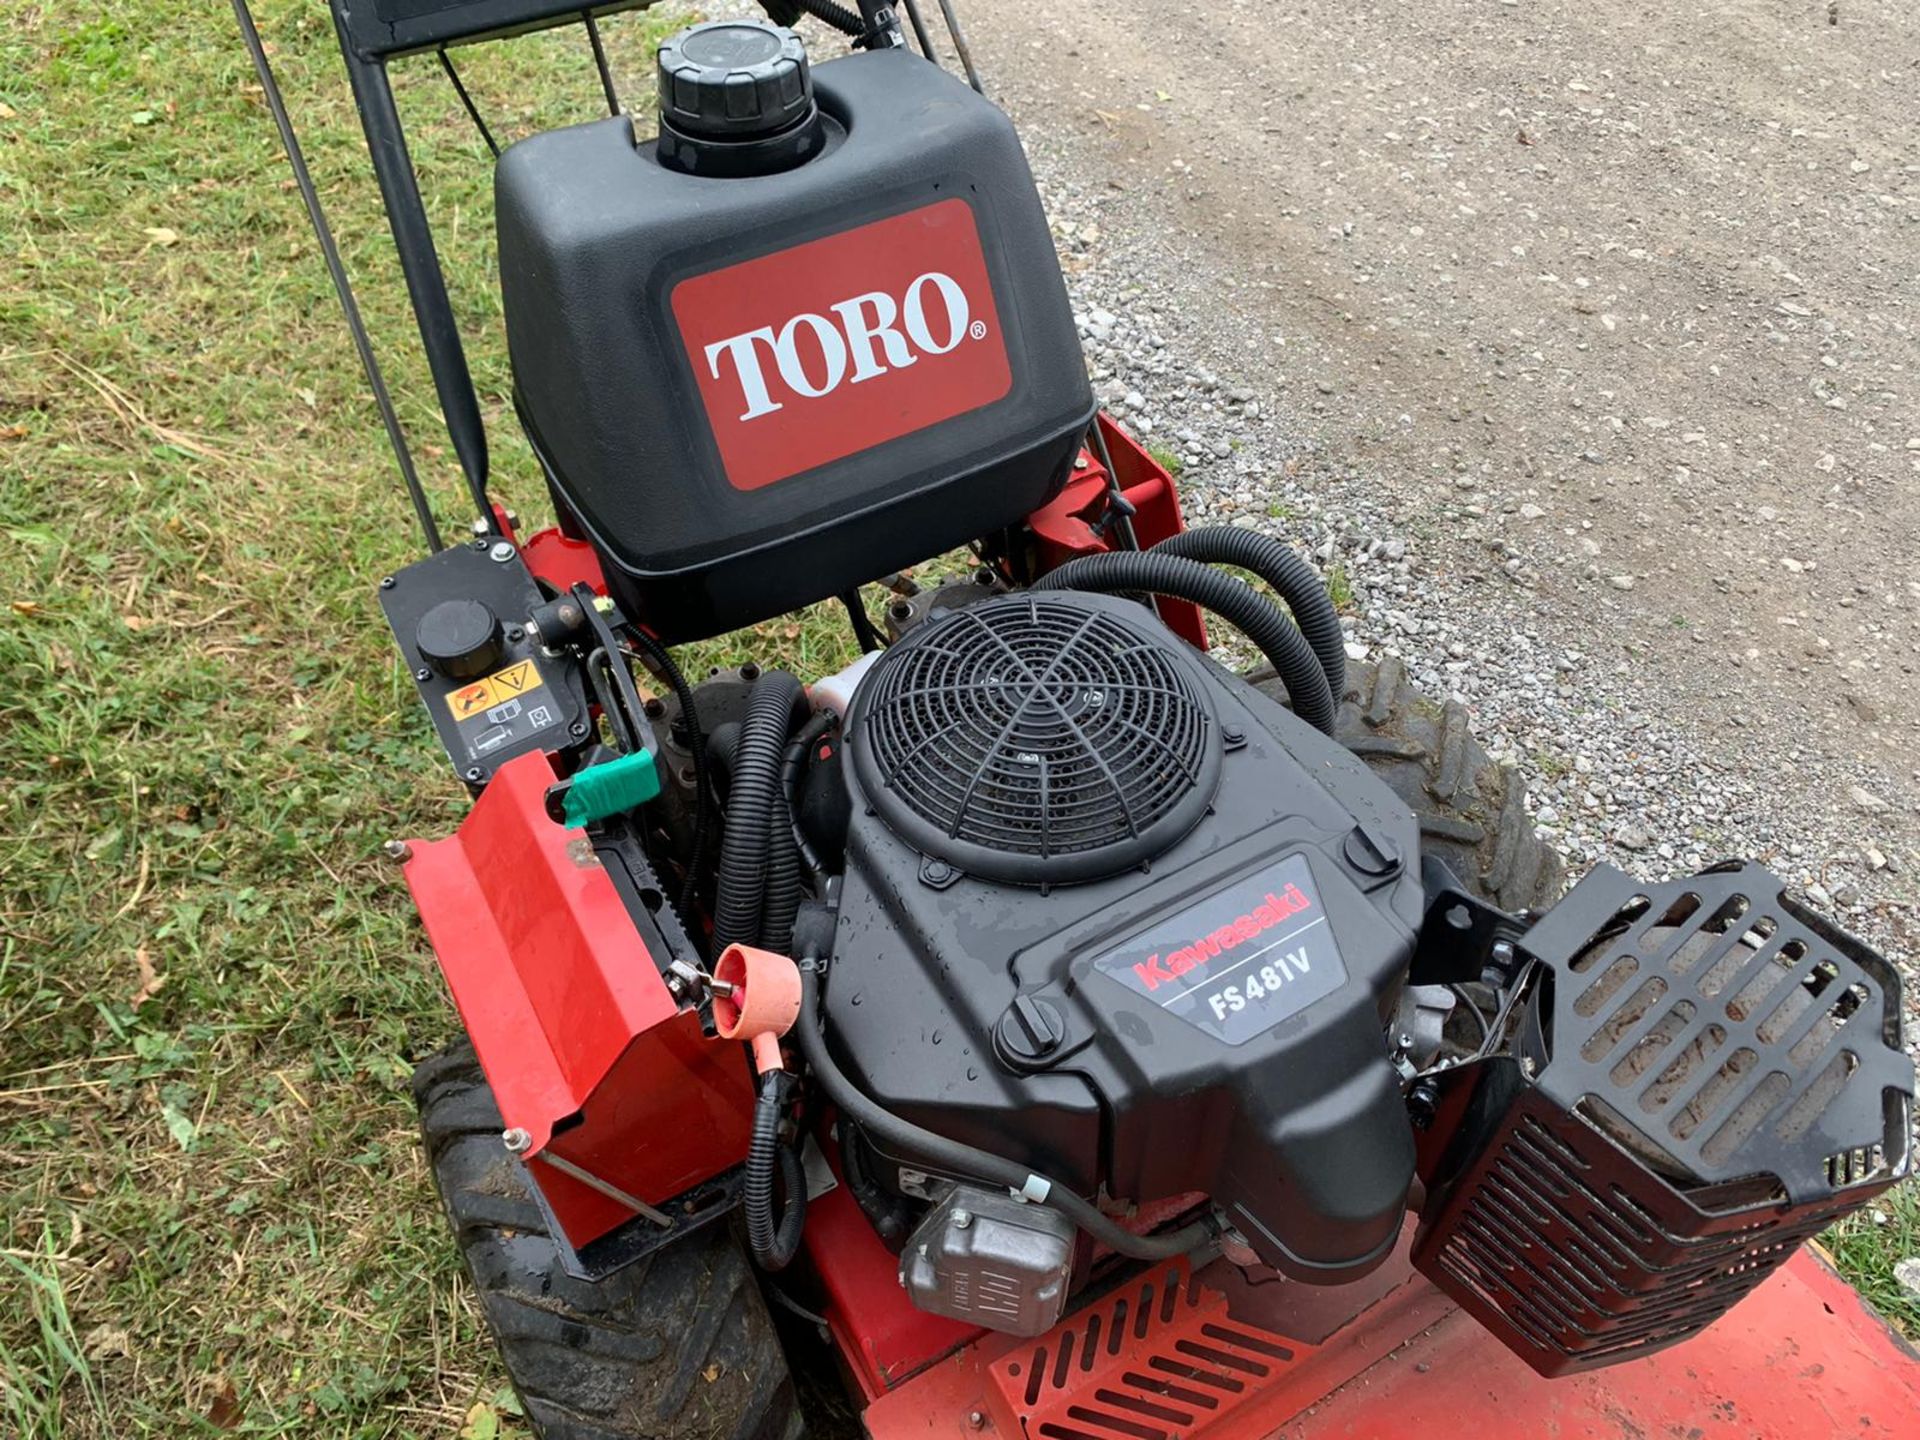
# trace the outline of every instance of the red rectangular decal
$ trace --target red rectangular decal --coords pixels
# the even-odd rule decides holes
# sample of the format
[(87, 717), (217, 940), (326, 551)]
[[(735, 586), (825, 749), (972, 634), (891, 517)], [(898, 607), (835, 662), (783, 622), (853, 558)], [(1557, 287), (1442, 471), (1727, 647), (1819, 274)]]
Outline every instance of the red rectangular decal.
[(1010, 367), (972, 206), (958, 197), (682, 281), (674, 289), (670, 301), (729, 482), (739, 490), (754, 490), (995, 402), (1012, 388)]

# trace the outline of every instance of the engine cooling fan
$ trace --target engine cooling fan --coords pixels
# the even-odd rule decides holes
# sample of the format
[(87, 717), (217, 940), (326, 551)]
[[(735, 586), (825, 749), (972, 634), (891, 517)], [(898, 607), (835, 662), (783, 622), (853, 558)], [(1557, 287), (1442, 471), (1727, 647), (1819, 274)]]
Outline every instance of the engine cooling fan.
[(1222, 747), (1213, 708), (1191, 657), (1136, 604), (1097, 596), (1028, 593), (971, 606), (916, 630), (890, 650), (861, 687), (849, 730), (849, 745), (865, 795), (887, 825), (924, 855), (981, 878), (1029, 885), (1094, 880), (1149, 861), (1187, 833), (1204, 814), (1218, 786)]

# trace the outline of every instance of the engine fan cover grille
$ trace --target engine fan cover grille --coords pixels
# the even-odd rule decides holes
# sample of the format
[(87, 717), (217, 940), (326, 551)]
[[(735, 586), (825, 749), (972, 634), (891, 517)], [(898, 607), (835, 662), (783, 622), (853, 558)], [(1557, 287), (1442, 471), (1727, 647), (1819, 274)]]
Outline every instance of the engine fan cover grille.
[(1128, 601), (1066, 593), (1025, 594), (969, 606), (913, 631), (884, 656), (859, 690), (848, 742), (866, 800), (892, 830), (925, 855), (976, 876), (1026, 885), (1098, 879), (1152, 859), (1188, 832), (1208, 809), (1218, 784), (1222, 752), (1217, 722), (1194, 662), (1148, 612)]

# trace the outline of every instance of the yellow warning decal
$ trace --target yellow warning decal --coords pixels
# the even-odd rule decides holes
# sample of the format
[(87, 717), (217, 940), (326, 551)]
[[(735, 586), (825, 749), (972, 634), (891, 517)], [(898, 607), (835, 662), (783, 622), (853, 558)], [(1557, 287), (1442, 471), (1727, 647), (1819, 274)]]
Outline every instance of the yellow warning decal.
[(447, 704), (456, 721), (470, 718), (543, 686), (544, 682), (534, 660), (525, 660), (448, 694)]

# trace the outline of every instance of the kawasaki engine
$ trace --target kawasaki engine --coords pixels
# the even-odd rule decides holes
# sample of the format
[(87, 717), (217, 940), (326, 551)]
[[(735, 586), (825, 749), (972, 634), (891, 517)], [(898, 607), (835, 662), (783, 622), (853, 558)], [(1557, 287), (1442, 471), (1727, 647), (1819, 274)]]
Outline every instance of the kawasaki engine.
[(1247, 685), (1204, 663), (1136, 603), (1101, 596), (1035, 592), (972, 606), (908, 636), (861, 685), (845, 737), (854, 807), (829, 1000), (831, 1028), (864, 1088), (888, 1107), (934, 1131), (1008, 1154), (1083, 1193), (1131, 1201), (1207, 1195), (1265, 1263), (1305, 1277), (1346, 1278), (1382, 1259), (1396, 1239), (1414, 1166), (1413, 1135), (1382, 1034), (1398, 1003), (1422, 916), (1415, 819), (1356, 757)]
[(902, 1250), (901, 1281), (922, 1308), (1021, 1334), (1044, 1331), (1112, 1249), (1045, 1203), (1065, 1186), (1133, 1234), (1198, 1215), (1221, 1253), (1250, 1271), (1330, 1284), (1357, 1278), (1391, 1253), (1410, 1205), (1423, 1218), (1414, 1255), (1425, 1271), (1545, 1373), (1591, 1367), (1695, 1333), (1777, 1266), (1802, 1239), (1906, 1172), (1913, 1067), (1900, 1050), (1897, 977), (1884, 960), (1800, 907), (1759, 867), (1735, 865), (1656, 887), (1601, 868), (1544, 918), (1505, 915), (1460, 892), (1442, 867), (1420, 864), (1417, 818), (1354, 754), (1183, 644), (1134, 601), (1061, 591), (985, 598), (920, 625), (871, 666), (853, 696), (840, 755), (850, 817), (824, 1006), (825, 1030), (846, 1076), (890, 1117), (1032, 1172), (1021, 1194), (841, 1118), (847, 1176), (878, 1229)]

